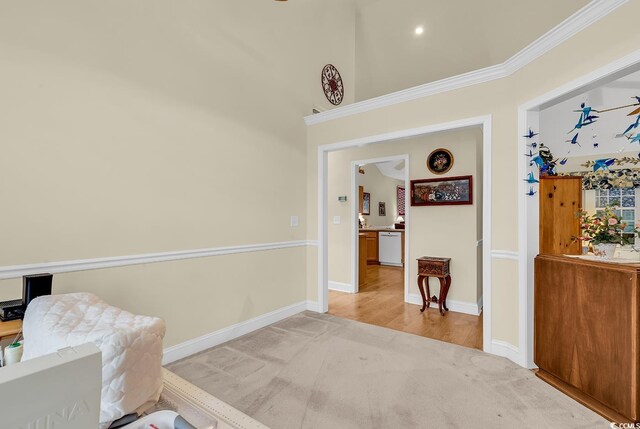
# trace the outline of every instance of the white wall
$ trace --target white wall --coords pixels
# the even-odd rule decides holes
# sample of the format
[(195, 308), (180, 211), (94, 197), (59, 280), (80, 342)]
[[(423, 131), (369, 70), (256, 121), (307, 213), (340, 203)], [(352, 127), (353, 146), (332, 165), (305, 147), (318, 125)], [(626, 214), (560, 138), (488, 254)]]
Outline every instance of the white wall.
[[(404, 154), (409, 154), (409, 175), (411, 180), (438, 177), (473, 175), (474, 205), (419, 207), (409, 207), (409, 223), (405, 232), (410, 242), (409, 252), (405, 259), (409, 272), (411, 294), (419, 293), (414, 283), (417, 276), (417, 258), (421, 256), (436, 256), (451, 257), (452, 284), (449, 296), (451, 300), (475, 305), (478, 299), (477, 238), (477, 219), (479, 206), (478, 191), (481, 181), (476, 180), (479, 175), (476, 152), (481, 146), (482, 133), (480, 129), (474, 128), (397, 141), (360, 148), (337, 151), (329, 154), (329, 196), (328, 203), (329, 223), (328, 228), (329, 280), (350, 284), (353, 270), (350, 254), (351, 236), (351, 227), (346, 221), (337, 226), (331, 223), (334, 213), (345, 213), (344, 218), (348, 218), (349, 208), (347, 204), (339, 203), (333, 194), (348, 195), (350, 184), (349, 169), (352, 161)], [(448, 173), (437, 176), (428, 171), (425, 163), (429, 152), (441, 147), (449, 149), (455, 157), (454, 165)], [(440, 290), (437, 281), (432, 278), (432, 293)], [(372, 193), (372, 201), (378, 203)]]

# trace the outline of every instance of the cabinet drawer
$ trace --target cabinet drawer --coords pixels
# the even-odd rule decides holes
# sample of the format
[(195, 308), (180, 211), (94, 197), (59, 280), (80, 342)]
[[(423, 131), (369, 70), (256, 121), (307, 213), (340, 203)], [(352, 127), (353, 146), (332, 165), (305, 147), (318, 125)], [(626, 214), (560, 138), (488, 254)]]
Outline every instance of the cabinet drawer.
[(442, 276), (450, 274), (450, 259), (435, 259), (418, 259), (418, 275)]

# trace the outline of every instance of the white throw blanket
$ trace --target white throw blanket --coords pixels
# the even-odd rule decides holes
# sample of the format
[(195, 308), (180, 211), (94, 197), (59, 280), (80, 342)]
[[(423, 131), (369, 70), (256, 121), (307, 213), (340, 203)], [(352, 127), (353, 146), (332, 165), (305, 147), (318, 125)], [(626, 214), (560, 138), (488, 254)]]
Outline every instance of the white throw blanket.
[[(45, 296), (37, 298), (30, 303), (26, 312), (23, 325), (23, 331), (25, 340), (23, 361), (53, 352), (68, 346), (75, 346), (89, 342), (94, 343), (102, 352), (102, 391), (100, 420), (102, 428), (106, 428), (115, 420), (127, 414), (143, 409), (158, 400), (162, 389), (162, 341), (166, 330), (164, 321), (159, 318), (135, 315), (110, 305), (91, 293), (76, 293), (72, 294)], [(70, 380), (71, 384), (82, 380)]]

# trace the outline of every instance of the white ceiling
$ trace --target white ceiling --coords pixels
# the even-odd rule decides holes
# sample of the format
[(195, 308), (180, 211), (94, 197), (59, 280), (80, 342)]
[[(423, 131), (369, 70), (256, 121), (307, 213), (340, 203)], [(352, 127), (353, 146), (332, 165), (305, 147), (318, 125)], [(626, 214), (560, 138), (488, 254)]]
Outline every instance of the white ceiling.
[[(581, 115), (573, 110), (579, 110), (582, 102), (595, 109), (600, 110), (637, 103), (633, 96), (640, 96), (640, 72), (636, 72), (612, 82), (579, 95), (541, 111), (540, 116), (540, 130), (539, 141), (549, 147), (556, 158), (589, 156), (594, 155), (632, 152), (635, 156), (640, 150), (640, 144), (636, 143), (630, 144), (628, 139), (615, 136), (624, 132), (628, 126), (637, 119), (626, 115), (636, 108), (634, 107), (601, 113), (592, 113), (599, 116), (595, 123), (579, 130), (579, 140), (580, 146), (571, 144), (566, 141), (571, 139), (578, 131), (569, 132), (578, 121)], [(640, 131), (640, 127), (632, 131), (634, 135)], [(594, 143), (598, 143), (598, 148), (594, 147)]]
[(404, 180), (405, 168), (405, 164), (404, 160), (396, 161), (390, 161), (375, 163), (374, 165), (377, 167), (381, 174), (387, 177), (398, 180)]
[[(587, 0), (375, 0), (354, 0), (356, 7), (356, 75), (355, 79), (356, 101), (362, 100), (408, 88), (503, 62), (587, 4)], [(414, 29), (421, 24), (425, 30), (421, 36), (415, 36)]]

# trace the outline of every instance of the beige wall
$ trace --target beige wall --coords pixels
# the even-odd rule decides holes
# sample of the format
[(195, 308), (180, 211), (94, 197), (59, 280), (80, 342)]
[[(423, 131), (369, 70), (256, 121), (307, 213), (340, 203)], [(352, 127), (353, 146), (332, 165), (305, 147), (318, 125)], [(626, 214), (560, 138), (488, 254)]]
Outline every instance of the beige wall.
[[(29, 0), (0, 5), (0, 137), (3, 155), (0, 159), (0, 196), (2, 207), (0, 266), (306, 239), (306, 129), (302, 117), (311, 113), (312, 106), (329, 107), (319, 84), (320, 71), (327, 62), (337, 65), (345, 81), (346, 103), (353, 101), (354, 47), (354, 6), (340, 0), (280, 3), (260, 0), (217, 2), (198, 0), (178, 4), (167, 0), (124, 1), (64, 0), (53, 2)], [(284, 250), (55, 276), (54, 292), (85, 290), (98, 293), (111, 303), (135, 311), (163, 316), (169, 323), (166, 346), (306, 299), (306, 248)], [(0, 290), (8, 283), (7, 296), (19, 289), (14, 281), (0, 282)], [(290, 215), (300, 216), (300, 228), (290, 228)]]
[[(308, 212), (311, 216), (317, 209), (316, 183), (317, 171), (316, 146), (421, 126), (492, 114), (492, 250), (518, 251), (518, 191), (522, 178), (518, 177), (518, 164), (522, 160), (516, 144), (523, 130), (518, 129), (517, 110), (519, 105), (541, 95), (637, 50), (640, 45), (640, 33), (637, 29), (637, 17), (640, 13), (640, 1), (631, 1), (531, 63), (510, 77), (390, 106), (310, 126), (308, 133)], [(517, 347), (519, 343), (518, 332), (518, 262), (514, 260), (494, 260), (492, 276), (492, 338), (505, 341)], [(308, 285), (308, 298), (317, 298), (317, 283), (313, 282)], [(317, 228), (310, 216), (309, 237), (317, 238)], [(316, 259), (310, 258), (308, 262), (315, 265)]]
[(298, 303), (306, 299), (299, 285), (304, 281), (304, 248), (294, 248), (240, 255), (228, 255), (215, 257), (74, 273), (55, 276), (55, 293), (64, 293), (89, 290), (110, 302), (136, 313), (160, 316), (168, 323), (164, 346), (174, 345), (294, 303)]
[[(329, 222), (328, 228), (329, 280), (351, 284), (353, 268), (350, 255), (351, 237), (351, 226), (347, 221), (335, 226), (331, 221), (334, 212), (344, 212), (348, 216), (349, 204), (339, 203), (332, 193), (345, 195), (350, 189), (350, 169), (352, 161), (409, 154), (409, 176), (411, 180), (449, 176), (473, 175), (474, 205), (427, 207), (408, 207), (409, 213), (406, 234), (409, 240), (409, 253), (406, 257), (410, 281), (410, 293), (419, 294), (414, 280), (417, 276), (417, 265), (414, 260), (422, 255), (452, 257), (452, 284), (449, 299), (476, 305), (478, 299), (477, 258), (476, 244), (478, 239), (477, 222), (479, 203), (477, 195), (481, 181), (477, 181), (478, 171), (476, 150), (481, 149), (482, 137), (481, 130), (476, 128), (448, 132), (329, 153), (329, 196), (328, 200)], [(434, 175), (425, 167), (428, 153), (440, 147), (448, 148), (453, 154), (455, 159), (452, 169), (443, 176)], [(377, 200), (372, 190), (372, 211), (377, 209)], [(432, 279), (432, 293), (439, 290), (436, 279)]]
[[(299, 286), (305, 282), (305, 247), (262, 252), (140, 265), (54, 275), (53, 293), (92, 292), (108, 302), (136, 313), (161, 317), (168, 323), (164, 346), (171, 346), (266, 313), (290, 304), (305, 301), (304, 290)], [(0, 290), (17, 288), (21, 295), (21, 280), (7, 280), (0, 283)]]

